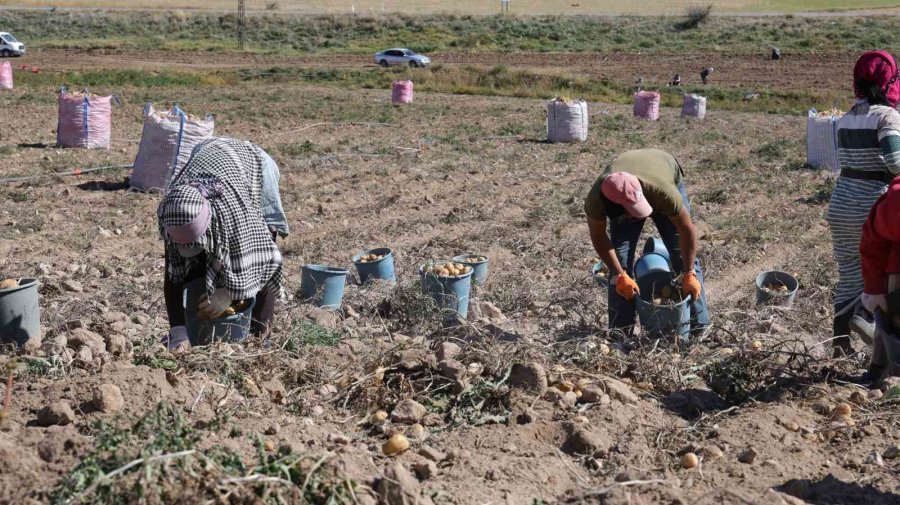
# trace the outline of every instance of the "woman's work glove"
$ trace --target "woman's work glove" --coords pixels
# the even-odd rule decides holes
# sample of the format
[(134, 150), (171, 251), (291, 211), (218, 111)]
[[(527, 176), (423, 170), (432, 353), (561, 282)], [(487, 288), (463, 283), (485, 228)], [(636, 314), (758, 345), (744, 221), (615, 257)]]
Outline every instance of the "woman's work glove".
[(698, 301), (700, 298), (702, 290), (702, 286), (696, 276), (695, 272), (689, 271), (684, 273), (682, 281), (682, 293), (684, 297), (691, 296), (694, 301)]
[(874, 294), (863, 293), (861, 299), (862, 306), (871, 313), (874, 314), (876, 309), (880, 309), (883, 313), (887, 313), (888, 309), (886, 296), (882, 294), (872, 295)]
[(168, 351), (173, 352), (181, 348), (186, 348), (190, 347), (189, 338), (185, 326), (176, 326), (171, 328), (169, 334), (162, 338), (161, 343), (166, 346)]
[(217, 319), (223, 316), (232, 304), (231, 298), (226, 289), (220, 288), (214, 291), (212, 296), (208, 297), (205, 293), (200, 297), (198, 309), (198, 315), (200, 319), (210, 320)]
[(628, 301), (633, 301), (636, 295), (640, 294), (639, 288), (636, 282), (623, 272), (616, 277), (615, 284), (617, 293)]

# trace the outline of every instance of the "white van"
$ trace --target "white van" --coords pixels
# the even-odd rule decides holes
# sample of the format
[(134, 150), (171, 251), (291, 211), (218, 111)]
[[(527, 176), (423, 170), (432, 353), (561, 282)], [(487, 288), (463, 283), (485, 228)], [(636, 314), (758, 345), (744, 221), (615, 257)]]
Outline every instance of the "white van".
[(23, 56), (26, 52), (25, 45), (17, 40), (14, 36), (7, 32), (0, 32), (0, 57)]

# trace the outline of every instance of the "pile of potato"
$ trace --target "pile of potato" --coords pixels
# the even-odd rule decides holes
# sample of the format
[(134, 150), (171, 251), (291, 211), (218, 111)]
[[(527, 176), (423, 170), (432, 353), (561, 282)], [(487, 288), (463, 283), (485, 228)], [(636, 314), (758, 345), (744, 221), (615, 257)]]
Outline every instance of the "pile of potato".
[(839, 117), (845, 115), (844, 111), (838, 109), (834, 108), (826, 111), (819, 111), (815, 114), (819, 117), (830, 117), (835, 116)]
[(488, 260), (487, 259), (487, 258), (483, 256), (472, 256), (464, 259), (464, 262), (470, 264), (475, 264), (482, 263)]
[(468, 274), (472, 269), (471, 267), (458, 263), (448, 262), (441, 265), (434, 265), (426, 268), (426, 272), (439, 276), (445, 277), (458, 276)]
[(676, 305), (682, 301), (677, 289), (675, 287), (667, 285), (662, 287), (659, 292), (659, 296), (654, 298), (653, 301), (653, 305), (664, 305), (669, 306)]
[(787, 286), (780, 282), (773, 282), (767, 284), (763, 286), (763, 290), (770, 294), (781, 295), (787, 294), (788, 290)]
[(368, 255), (364, 255), (360, 257), (358, 262), (361, 263), (365, 263), (374, 262), (380, 260), (385, 257), (385, 255), (369, 254)]
[(19, 286), (19, 282), (13, 279), (6, 279), (2, 281), (0, 281), (0, 290), (3, 290), (15, 288)]

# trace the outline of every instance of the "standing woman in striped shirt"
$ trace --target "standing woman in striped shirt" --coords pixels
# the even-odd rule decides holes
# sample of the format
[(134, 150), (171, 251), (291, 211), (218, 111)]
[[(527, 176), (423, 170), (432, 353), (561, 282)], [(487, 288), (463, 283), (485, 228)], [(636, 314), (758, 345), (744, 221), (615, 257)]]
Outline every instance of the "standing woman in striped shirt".
[(832, 195), (826, 218), (831, 230), (834, 254), (838, 266), (839, 276), (834, 295), (834, 356), (853, 353), (849, 338), (850, 327), (864, 284), (861, 271), (860, 244), (863, 225), (873, 204), (885, 191), (890, 180), (900, 173), (900, 114), (896, 109), (900, 96), (900, 84), (895, 57), (884, 51), (868, 51), (859, 58), (854, 69), (854, 88), (856, 100), (851, 110), (837, 122), (838, 153), (841, 171)]

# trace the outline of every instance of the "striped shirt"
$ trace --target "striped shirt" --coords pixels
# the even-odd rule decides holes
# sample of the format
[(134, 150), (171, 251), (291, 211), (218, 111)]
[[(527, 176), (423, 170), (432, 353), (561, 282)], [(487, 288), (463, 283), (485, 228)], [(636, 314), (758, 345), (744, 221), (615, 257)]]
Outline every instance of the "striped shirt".
[(841, 167), (861, 171), (884, 171), (896, 175), (900, 174), (900, 113), (895, 109), (882, 105), (870, 106), (866, 100), (857, 100), (852, 109), (837, 122), (838, 154)]
[[(858, 297), (863, 290), (863, 281), (860, 259), (860, 244), (863, 225), (873, 204), (884, 192), (887, 186), (882, 180), (869, 180), (842, 176), (838, 179), (831, 197), (826, 219), (831, 229), (834, 254), (838, 267), (839, 279), (833, 296), (837, 310)], [(895, 109), (880, 105), (870, 106), (866, 100), (857, 100), (852, 109), (837, 122), (838, 154), (842, 170), (889, 173), (893, 175), (900, 174), (900, 114)]]

